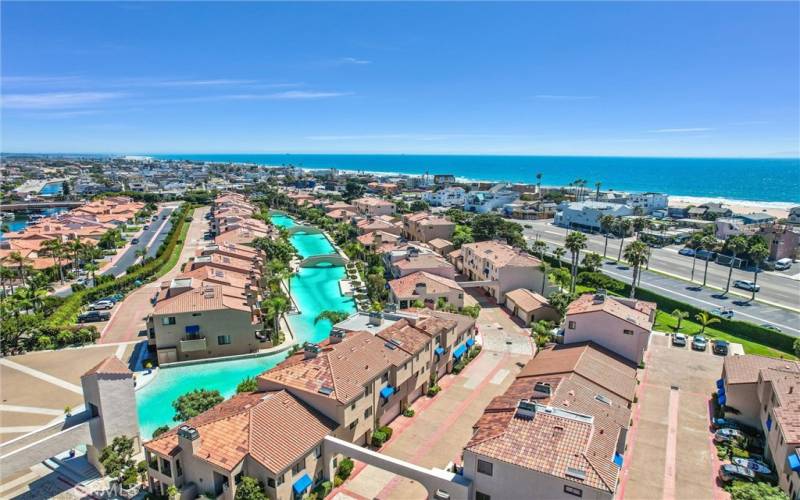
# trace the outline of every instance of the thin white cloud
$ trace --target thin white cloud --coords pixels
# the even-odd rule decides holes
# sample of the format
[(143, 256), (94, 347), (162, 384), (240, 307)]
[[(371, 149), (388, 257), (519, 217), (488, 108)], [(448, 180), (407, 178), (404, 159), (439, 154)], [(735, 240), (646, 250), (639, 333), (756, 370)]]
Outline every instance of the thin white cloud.
[(685, 133), (702, 132), (706, 132), (714, 130), (713, 128), (703, 127), (690, 127), (686, 128), (667, 128), (651, 130), (647, 132), (654, 133)]
[(336, 61), (340, 64), (366, 65), (371, 64), (373, 61), (363, 59), (359, 59), (354, 57), (344, 57)]
[(598, 96), (582, 95), (562, 95), (544, 94), (534, 95), (535, 99), (543, 100), (562, 101), (568, 101), (589, 100), (596, 99)]
[(260, 99), (286, 100), (307, 100), (322, 99), (349, 96), (354, 94), (351, 92), (313, 91), (306, 91), (294, 90), (292, 91), (286, 91), (267, 94), (244, 95), (245, 98)]
[(82, 81), (81, 77), (75, 76), (43, 76), (21, 75), (15, 76), (2, 76), (2, 85), (46, 85), (67, 84), (71, 84)]
[(426, 134), (404, 133), (387, 133), (385, 134), (364, 134), (342, 135), (316, 135), (304, 137), (306, 140), (317, 141), (354, 141), (395, 140), (418, 141), (422, 142), (461, 139), (501, 139), (524, 138), (529, 138), (532, 136), (518, 135), (488, 134), (440, 133)]
[(220, 86), (243, 85), (254, 84), (258, 82), (256, 80), (234, 79), (199, 79), (195, 80), (167, 80), (154, 82), (153, 85), (158, 86), (172, 87), (191, 86), (199, 86), (203, 87), (214, 86)]
[(122, 97), (125, 94), (110, 92), (58, 92), (54, 93), (20, 94), (6, 94), (2, 96), (2, 107), (8, 109), (40, 109), (44, 110), (51, 109), (76, 108), (105, 102)]

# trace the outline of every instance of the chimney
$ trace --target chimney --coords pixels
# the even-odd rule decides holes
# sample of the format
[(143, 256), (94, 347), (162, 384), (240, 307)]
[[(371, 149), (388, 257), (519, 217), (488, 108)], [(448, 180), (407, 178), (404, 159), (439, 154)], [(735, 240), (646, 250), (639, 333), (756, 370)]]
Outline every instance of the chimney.
[(180, 448), (189, 452), (194, 455), (201, 445), (200, 433), (194, 427), (187, 425), (183, 425), (179, 428), (178, 433), (179, 444)]
[(375, 249), (379, 248), (382, 244), (382, 234), (378, 231), (376, 231), (373, 235), (373, 249)]
[(306, 343), (303, 348), (304, 354), (304, 359), (309, 359), (316, 358), (321, 351), (319, 345), (314, 343)]
[(596, 304), (600, 304), (604, 303), (606, 296), (606, 291), (603, 289), (597, 289), (595, 294), (593, 298), (593, 302)]
[(421, 296), (425, 296), (427, 291), (427, 287), (426, 283), (422, 282), (420, 282), (415, 284), (415, 294)]
[(370, 312), (369, 314), (368, 325), (373, 326), (380, 326), (382, 323), (383, 318), (383, 314), (380, 312)]
[(331, 330), (329, 337), (329, 344), (337, 344), (343, 341), (346, 336), (346, 331), (342, 329), (337, 328)]

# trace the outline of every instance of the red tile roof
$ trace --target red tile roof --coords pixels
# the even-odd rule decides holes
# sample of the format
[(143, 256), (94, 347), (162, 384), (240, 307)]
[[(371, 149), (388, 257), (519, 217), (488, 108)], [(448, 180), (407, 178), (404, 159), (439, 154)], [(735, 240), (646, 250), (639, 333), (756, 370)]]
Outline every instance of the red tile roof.
[(636, 300), (632, 307), (620, 300), (610, 296), (606, 296), (601, 300), (596, 300), (594, 294), (584, 294), (570, 304), (566, 312), (567, 316), (601, 311), (614, 316), (641, 328), (648, 330), (652, 329), (653, 323), (650, 319), (650, 314), (656, 307), (655, 303), (640, 301)]

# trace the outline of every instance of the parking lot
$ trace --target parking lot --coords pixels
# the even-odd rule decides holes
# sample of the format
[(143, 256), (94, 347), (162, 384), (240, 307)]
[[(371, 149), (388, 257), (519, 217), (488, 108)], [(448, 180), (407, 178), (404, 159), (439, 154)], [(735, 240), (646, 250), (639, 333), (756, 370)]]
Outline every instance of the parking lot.
[(711, 346), (704, 352), (694, 351), (689, 347), (673, 347), (667, 336), (654, 334), (646, 358), (646, 368), (642, 374), (639, 395), (639, 406), (634, 410), (633, 425), (621, 477), (620, 496), (629, 499), (724, 498), (725, 494), (716, 482), (718, 462), (712, 442), (709, 411), (710, 395), (716, 390), (715, 381), (720, 378), (724, 358), (711, 352)]

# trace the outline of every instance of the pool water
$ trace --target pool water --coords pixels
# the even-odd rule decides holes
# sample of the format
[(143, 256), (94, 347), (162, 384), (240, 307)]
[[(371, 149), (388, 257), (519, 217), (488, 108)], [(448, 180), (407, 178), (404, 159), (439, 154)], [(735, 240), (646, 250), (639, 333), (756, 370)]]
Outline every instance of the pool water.
[[(219, 391), (226, 398), (234, 394), (236, 386), (242, 379), (257, 375), (275, 366), (287, 356), (285, 352), (269, 356), (225, 361), (208, 362), (161, 369), (156, 378), (136, 393), (137, 405), (141, 434), (144, 440), (149, 439), (156, 428), (162, 425), (174, 426), (172, 402), (180, 396), (194, 389), (202, 388)], [(320, 342), (328, 336), (332, 325), (326, 319), (314, 325), (314, 319), (323, 310), (355, 312), (355, 305), (352, 298), (341, 296), (338, 283), (345, 275), (345, 267), (323, 264), (318, 267), (302, 268), (291, 278), (291, 293), (300, 310), (300, 314), (286, 316), (298, 342)], [(335, 250), (324, 235), (299, 233), (291, 236), (291, 242), (302, 257), (335, 253)], [(272, 215), (272, 221), (276, 226), (290, 227), (296, 224), (290, 217), (282, 215)]]

